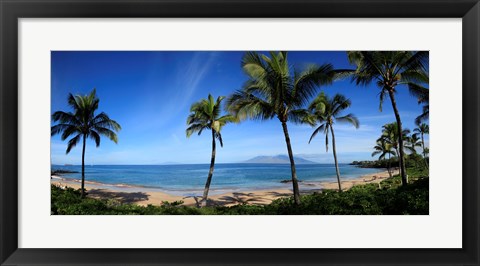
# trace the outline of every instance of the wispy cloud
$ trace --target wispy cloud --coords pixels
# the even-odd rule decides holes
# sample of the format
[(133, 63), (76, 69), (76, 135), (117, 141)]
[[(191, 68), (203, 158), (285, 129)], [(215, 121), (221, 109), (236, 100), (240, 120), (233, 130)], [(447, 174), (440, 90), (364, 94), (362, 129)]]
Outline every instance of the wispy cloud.
[(393, 114), (378, 114), (380, 115), (365, 116), (361, 116), (357, 118), (361, 121), (375, 121), (387, 119), (392, 119), (393, 117), (394, 119)]
[(188, 63), (182, 68), (180, 68), (177, 77), (177, 84), (179, 89), (178, 91), (183, 99), (177, 107), (181, 108), (187, 105), (186, 104), (191, 102), (191, 98), (195, 92), (198, 88), (201, 82), (209, 72), (216, 57), (216, 53), (196, 53)]

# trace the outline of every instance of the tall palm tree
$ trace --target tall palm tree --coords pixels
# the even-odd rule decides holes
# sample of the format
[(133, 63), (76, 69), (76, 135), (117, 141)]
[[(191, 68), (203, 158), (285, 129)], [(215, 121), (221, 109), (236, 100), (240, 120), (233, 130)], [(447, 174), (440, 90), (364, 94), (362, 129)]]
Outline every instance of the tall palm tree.
[(51, 136), (62, 133), (61, 139), (65, 140), (71, 136), (75, 136), (69, 140), (66, 152), (67, 154), (83, 139), (82, 158), (82, 166), (81, 197), (84, 198), (85, 194), (84, 183), (85, 185), (85, 159), (86, 139), (90, 138), (95, 141), (96, 147), (100, 145), (101, 134), (117, 144), (118, 140), (117, 133), (122, 127), (115, 121), (109, 118), (107, 114), (103, 112), (97, 115), (94, 114), (99, 105), (99, 100), (96, 95), (96, 89), (94, 89), (87, 95), (73, 95), (70, 93), (68, 97), (68, 104), (73, 110), (73, 112), (56, 111), (52, 116), (53, 121), (60, 123), (51, 127)]
[(392, 173), (390, 165), (391, 161), (390, 162), (391, 156), (396, 154), (392, 151), (392, 145), (389, 143), (384, 139), (379, 139), (381, 140), (377, 140), (377, 143), (375, 147), (374, 145), (374, 151), (371, 156), (373, 157), (377, 155), (379, 155), (378, 160), (385, 160), (386, 155), (388, 155), (387, 171), (388, 171), (390, 177), (392, 177)]
[(341, 94), (337, 94), (332, 98), (328, 97), (325, 93), (322, 92), (313, 100), (309, 107), (309, 110), (312, 118), (307, 118), (312, 125), (320, 124), (314, 131), (311, 136), (309, 142), (310, 143), (315, 136), (322, 130), (325, 135), (325, 140), (326, 150), (328, 153), (328, 136), (330, 131), (332, 138), (333, 153), (339, 190), (340, 192), (342, 191), (340, 175), (336, 151), (336, 144), (334, 130), (333, 126), (335, 122), (352, 124), (355, 128), (359, 128), (359, 121), (352, 113), (342, 116), (342, 112), (351, 106), (351, 101)]
[(209, 94), (207, 99), (203, 99), (191, 105), (190, 112), (187, 121), (188, 128), (186, 130), (186, 136), (189, 137), (194, 133), (201, 135), (203, 130), (210, 130), (212, 135), (212, 150), (210, 168), (204, 190), (201, 206), (203, 207), (207, 205), (208, 194), (213, 174), (216, 154), (216, 140), (217, 138), (222, 148), (223, 146), (223, 142), (221, 134), (221, 130), (227, 123), (236, 122), (236, 118), (230, 115), (221, 116), (221, 103), (225, 96), (219, 96), (215, 101), (213, 96)]
[[(389, 96), (398, 126), (398, 135), (402, 135), (402, 123), (395, 96), (398, 89), (403, 87), (408, 88), (412, 95), (418, 95), (417, 86), (428, 83), (428, 74), (427, 72), (429, 51), (421, 51), (417, 52), (407, 51), (355, 51), (353, 52), (348, 52), (348, 57), (350, 62), (356, 65), (356, 70), (353, 75), (353, 80), (356, 84), (367, 85), (375, 81), (380, 90), (380, 109), (381, 111), (383, 101), (387, 95)], [(399, 159), (403, 186), (408, 183), (405, 166), (404, 145), (403, 141), (400, 137), (399, 142)]]
[[(382, 134), (379, 139), (376, 140), (379, 141), (384, 140), (389, 144), (390, 144), (395, 151), (395, 154), (398, 159), (400, 156), (400, 146), (399, 148), (400, 139), (402, 140), (406, 140), (410, 131), (411, 130), (407, 129), (402, 130), (402, 137), (400, 138), (399, 139), (398, 124), (395, 122), (391, 123), (389, 123), (382, 126)], [(400, 166), (400, 174), (402, 173), (402, 169)], [(404, 152), (405, 147), (402, 148), (403, 152)], [(399, 162), (400, 164), (400, 159)]]
[(338, 73), (333, 68), (332, 64), (324, 64), (320, 66), (311, 65), (301, 72), (296, 71), (294, 67), (288, 63), (287, 52), (270, 52), (269, 56), (255, 52), (246, 52), (242, 59), (241, 66), (249, 79), (245, 84), (242, 90), (238, 90), (228, 98), (228, 110), (241, 119), (248, 118), (262, 120), (268, 120), (276, 117), (282, 126), (290, 162), (294, 200), (297, 205), (300, 204), (300, 195), (298, 184), (294, 159), (287, 124), (289, 120), (296, 122), (300, 122), (302, 115), (306, 114), (306, 110), (301, 109), (315, 93), (318, 86), (331, 83)]
[(430, 134), (429, 133), (429, 125), (425, 123), (417, 123), (417, 125), (418, 127), (414, 129), (414, 132), (416, 132), (416, 134), (420, 134), (421, 138), (422, 150), (423, 157), (425, 161), (425, 164), (428, 170), (428, 164), (427, 160), (425, 143), (424, 139), (424, 135)]

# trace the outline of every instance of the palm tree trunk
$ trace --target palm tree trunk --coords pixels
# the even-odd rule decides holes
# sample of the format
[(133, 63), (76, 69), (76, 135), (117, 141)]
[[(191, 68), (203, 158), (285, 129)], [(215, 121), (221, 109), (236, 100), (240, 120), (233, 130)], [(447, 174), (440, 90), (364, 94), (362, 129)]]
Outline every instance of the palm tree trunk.
[(424, 139), (424, 135), (425, 134), (421, 133), (422, 142), (423, 156), (426, 168), (428, 170), (429, 167), (428, 164), (426, 156), (425, 147)]
[(392, 173), (390, 165), (391, 163), (391, 156), (389, 152), (388, 156), (389, 155), (387, 167), (387, 170), (389, 174), (389, 177), (392, 178)]
[(85, 160), (84, 162), (85, 157), (86, 141), (86, 136), (84, 133), (83, 137), (83, 141), (82, 158), (82, 172), (81, 189), (81, 198), (84, 198), (85, 196), (85, 187), (84, 189), (85, 181)]
[(205, 186), (202, 200), (201, 205), (203, 207), (205, 207), (207, 204), (208, 195), (209, 189), (211, 182), (213, 174), (215, 161), (216, 151), (215, 131), (212, 128), (212, 151), (210, 168), (209, 172)]
[(397, 161), (397, 166), (399, 169), (399, 175), (401, 175), (400, 162), (399, 156), (399, 152), (398, 148), (395, 148), (396, 155), (397, 159), (398, 163)]
[(342, 192), (342, 190), (340, 176), (339, 168), (338, 163), (336, 152), (336, 148), (335, 137), (334, 133), (333, 126), (330, 125), (331, 132), (332, 136), (332, 140), (333, 154), (335, 163), (337, 179), (338, 182), (339, 192)]
[(406, 186), (408, 183), (408, 181), (405, 167), (404, 152), (404, 145), (402, 136), (402, 124), (400, 116), (395, 99), (393, 88), (389, 89), (388, 90), (389, 94), (394, 112), (396, 120), (398, 127), (398, 135), (399, 153), (399, 157), (400, 171), (402, 181), (402, 185)]
[(297, 178), (296, 174), (296, 170), (294, 161), (292, 149), (287, 126), (286, 122), (282, 121), (282, 125), (285, 137), (286, 145), (287, 143), (287, 148), (291, 166), (292, 181), (294, 197), (295, 204), (298, 205), (300, 204), (300, 196)]

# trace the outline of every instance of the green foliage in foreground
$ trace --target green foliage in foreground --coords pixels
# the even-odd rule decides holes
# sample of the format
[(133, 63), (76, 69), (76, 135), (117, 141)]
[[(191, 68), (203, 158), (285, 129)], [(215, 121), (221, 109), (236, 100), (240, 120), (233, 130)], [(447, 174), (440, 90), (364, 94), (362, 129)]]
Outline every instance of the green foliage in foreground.
[(154, 206), (150, 205), (145, 207), (132, 204), (120, 204), (114, 200), (103, 200), (87, 198), (81, 199), (79, 190), (75, 190), (71, 188), (63, 189), (52, 185), (52, 191), (51, 214), (70, 215), (378, 215), (383, 214), (390, 215), (409, 214), (413, 215), (429, 213), (429, 181), (427, 171), (418, 169), (408, 168), (409, 182), (408, 186), (401, 186), (401, 178), (397, 176), (383, 181), (379, 184), (369, 184), (355, 187), (341, 193), (331, 190), (326, 190), (322, 193), (318, 193), (302, 196), (302, 202), (300, 206), (295, 205), (293, 197), (275, 200), (271, 204), (263, 206), (259, 205), (239, 205), (231, 207), (210, 207), (200, 208), (184, 206), (181, 201), (171, 203), (165, 202), (160, 206)]

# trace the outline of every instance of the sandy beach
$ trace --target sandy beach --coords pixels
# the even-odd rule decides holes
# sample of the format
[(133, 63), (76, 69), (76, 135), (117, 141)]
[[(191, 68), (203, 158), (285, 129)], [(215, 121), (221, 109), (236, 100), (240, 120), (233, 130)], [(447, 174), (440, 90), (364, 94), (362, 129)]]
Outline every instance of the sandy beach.
[[(201, 199), (201, 196), (184, 196), (174, 195), (158, 190), (151, 188), (130, 186), (126, 185), (114, 185), (102, 184), (86, 181), (85, 186), (89, 197), (94, 198), (115, 199), (124, 204), (132, 203), (145, 206), (149, 204), (156, 205), (161, 205), (163, 201), (173, 202), (174, 201), (183, 201), (186, 206), (196, 206)], [(256, 190), (236, 192), (230, 192), (214, 195), (209, 195), (209, 205), (222, 206), (230, 206), (238, 204), (267, 204), (276, 199), (283, 197), (287, 197), (292, 195), (292, 189), (267, 189), (263, 190)], [(354, 179), (347, 179), (342, 181), (342, 189), (347, 190), (354, 186), (372, 183), (379, 183), (389, 177), (388, 171), (385, 171), (358, 177)], [(320, 192), (324, 189), (338, 189), (338, 182), (299, 182), (301, 194), (308, 194), (316, 192)], [(53, 175), (50, 183), (62, 187), (71, 187), (78, 190), (81, 186), (78, 180), (65, 179), (61, 176)], [(398, 170), (395, 170), (393, 174), (398, 174)]]

